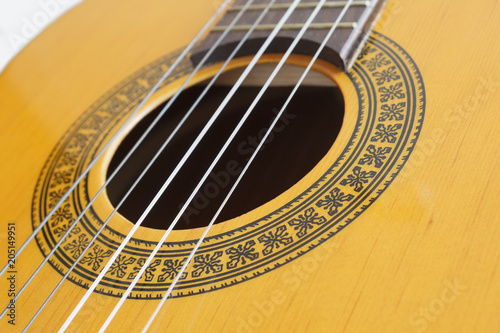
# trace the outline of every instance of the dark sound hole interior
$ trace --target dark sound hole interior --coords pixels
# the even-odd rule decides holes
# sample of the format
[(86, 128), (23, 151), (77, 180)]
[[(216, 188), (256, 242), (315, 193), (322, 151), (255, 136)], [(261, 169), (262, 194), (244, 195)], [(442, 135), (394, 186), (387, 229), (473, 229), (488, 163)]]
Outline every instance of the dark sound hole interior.
[[(239, 216), (273, 199), (294, 185), (314, 167), (332, 146), (341, 128), (344, 111), (343, 98), (338, 88), (303, 86), (299, 90), (273, 130), (217, 219), (217, 223)], [(187, 229), (207, 226), (215, 214), (289, 94), (293, 87), (270, 87), (229, 147), (173, 229)], [(259, 91), (257, 87), (242, 87), (232, 99), (177, 175), (141, 225), (157, 229), (167, 229), (177, 215)], [(143, 179), (117, 211), (135, 224), (142, 214), (229, 91), (229, 86), (215, 86), (208, 94), (169, 143)], [(108, 186), (107, 193), (113, 205), (117, 205), (203, 90), (204, 85), (197, 85), (182, 93), (143, 143)], [(119, 146), (108, 168), (108, 177), (162, 109), (162, 104), (138, 124)]]

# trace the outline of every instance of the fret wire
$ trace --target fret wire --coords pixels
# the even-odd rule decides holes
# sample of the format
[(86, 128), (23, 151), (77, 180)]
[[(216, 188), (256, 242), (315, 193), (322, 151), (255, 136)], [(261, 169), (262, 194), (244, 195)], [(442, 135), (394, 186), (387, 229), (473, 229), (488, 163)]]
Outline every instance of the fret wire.
[[(316, 23), (310, 25), (309, 29), (317, 30), (324, 29), (330, 29), (333, 25), (333, 23)], [(285, 24), (281, 30), (297, 30), (302, 28), (304, 24)], [(357, 24), (356, 22), (343, 22), (338, 25), (337, 28), (348, 28), (352, 29), (356, 28)], [(255, 28), (255, 30), (265, 31), (274, 29), (275, 25), (273, 24), (263, 24)], [(250, 29), (251, 25), (238, 25), (240, 26), (235, 26), (230, 30), (235, 31), (246, 31)], [(227, 26), (217, 26), (211, 29), (212, 32), (219, 32), (227, 30)]]
[[(344, 7), (348, 1), (331, 1), (324, 4), (323, 8), (335, 8)], [(313, 8), (317, 6), (318, 2), (311, 2), (307, 3), (301, 3), (295, 8), (300, 9), (304, 9)], [(272, 10), (286, 9), (291, 5), (288, 3), (282, 3), (280, 4), (276, 4), (271, 7)], [(359, 6), (369, 6), (371, 1), (354, 1), (350, 7)], [(263, 4), (261, 5), (253, 5), (247, 9), (253, 11), (262, 10), (267, 6)], [(241, 10), (243, 6), (232, 6), (227, 10), (228, 12)]]

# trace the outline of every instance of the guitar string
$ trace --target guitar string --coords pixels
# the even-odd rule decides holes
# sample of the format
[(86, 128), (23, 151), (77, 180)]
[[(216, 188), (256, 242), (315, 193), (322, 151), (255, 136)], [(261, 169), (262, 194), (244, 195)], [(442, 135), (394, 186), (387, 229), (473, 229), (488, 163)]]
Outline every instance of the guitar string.
[[(58, 249), (88, 210), (129, 158), (162, 117), (194, 76), (202, 67), (234, 26), (243, 15), (248, 7), (252, 4), (254, 0), (249, 0), (242, 10), (234, 18), (229, 26), (219, 37), (181, 86), (175, 95), (169, 101), (137, 142), (134, 146), (122, 160), (121, 162), (83, 210), (72, 224), (68, 228), (37, 268), (17, 293), (13, 300), (16, 301), (50, 258)], [(167, 145), (167, 142), (148, 165), (134, 185), (137, 185), (142, 177)], [(171, 134), (170, 138), (174, 136), (177, 131), (182, 125), (182, 121)], [(8, 311), (9, 307), (8, 305), (0, 315), (0, 320)], [(190, 113), (188, 112), (183, 120), (187, 119)], [(135, 186), (132, 186), (128, 193), (132, 192)], [(84, 249), (85, 253), (92, 242)], [(95, 239), (100, 234), (99, 232), (95, 235)], [(103, 226), (108, 224), (104, 222)], [(125, 200), (125, 197), (120, 204)], [(119, 209), (119, 206), (114, 209)]]
[(112, 217), (127, 198), (159, 156), (164, 149), (168, 144), (179, 129), (198, 105), (230, 62), (236, 55), (253, 31), (256, 26), (258, 26), (271, 7), (275, 2), (275, 0), (271, 0), (271, 1), (267, 9), (263, 10), (257, 19), (254, 24), (254, 28), (250, 29), (241, 40), (221, 67), (202, 92), (195, 102), (173, 131), (169, 136), (149, 163), (139, 176), (131, 187), (118, 204), (110, 215), (75, 261), (51, 293), (25, 328), (23, 332), (30, 326), (58, 289), (83, 257), (86, 252), (104, 229)]
[[(348, 0), (346, 4), (312, 58), (280, 110), (277, 114), (250, 158), (247, 162), (244, 168), (233, 185), (202, 235), (179, 271), (160, 302), (155, 309), (145, 326), (141, 332), (146, 333), (150, 327), (172, 291), (175, 287), (184, 272), (213, 225), (225, 206), (240, 182), (248, 169), (272, 131), (277, 122), (283, 114), (292, 99), (321, 53), (342, 19), (345, 15), (352, 4), (354, 0)], [(147, 267), (146, 263), (143, 267)]]
[(205, 33), (212, 25), (217, 18), (231, 1), (232, 0), (225, 0), (224, 2), (217, 10), (203, 27), (186, 47), (173, 63), (134, 110), (126, 119), (124, 123), (119, 128), (106, 144), (93, 159), (87, 167), (44, 218), (41, 222), (19, 248), (13, 258), (9, 259), (0, 272), (0, 277), (8, 270), (10, 262), (17, 259), (26, 247), (47, 223), (52, 216), (84, 178), (95, 164), (121, 133), (125, 130), (127, 126), (133, 119), (136, 114), (159, 88), (162, 83), (171, 75), (174, 70), (196, 45), (199, 39), (203, 37)]
[[(326, 0), (321, 0), (317, 5), (277, 65), (238, 124), (217, 155), (204, 175), (183, 206), (170, 226), (142, 266), (137, 274), (112, 311), (99, 331), (100, 333), (104, 332), (141, 277), (164, 243), (173, 228), (178, 222), (189, 205), (199, 190), (211, 173), (247, 118), (253, 110), (290, 55), (321, 9)], [(171, 289), (169, 288), (157, 307), (145, 329), (146, 330), (166, 300)], [(197, 244), (199, 247), (206, 234), (215, 220), (212, 219), (204, 234)], [(183, 265), (187, 267), (192, 257), (190, 256)], [(195, 248), (191, 254), (192, 256), (198, 247)], [(227, 201), (228, 197), (226, 197), (225, 202)], [(172, 288), (175, 284), (171, 284)]]
[(289, 17), (290, 17), (300, 0), (294, 0), (289, 9), (283, 15), (279, 22), (266, 39), (261, 47), (239, 78), (228, 94), (207, 123), (176, 167), (165, 182), (129, 233), (102, 270), (97, 278), (92, 284), (60, 329), (59, 332), (64, 332), (95, 289), (130, 239), (149, 213), (180, 169), (209, 129), (217, 117), (225, 107), (234, 94), (265, 51), (274, 39), (276, 35)]

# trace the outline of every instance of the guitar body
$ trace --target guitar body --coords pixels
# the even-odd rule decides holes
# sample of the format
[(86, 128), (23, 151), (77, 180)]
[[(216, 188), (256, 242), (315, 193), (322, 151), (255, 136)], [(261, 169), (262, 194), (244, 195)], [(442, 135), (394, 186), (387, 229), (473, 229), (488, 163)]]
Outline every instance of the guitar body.
[[(498, 127), (500, 98), (499, 33), (500, 7), (497, 2), (390, 0), (353, 68), (345, 73), (322, 59), (313, 68), (339, 85), (345, 104), (343, 124), (334, 144), (312, 170), (280, 195), (240, 216), (213, 226), (200, 250), (150, 328), (159, 331), (217, 331), (452, 332), (496, 332), (500, 330), (499, 226), (500, 164)], [(221, 4), (216, 1), (85, 1), (55, 22), (21, 52), (0, 75), (0, 161), (0, 209), (2, 266), (6, 263), (9, 245), (15, 237), (15, 248), (19, 248), (54, 205), (51, 198), (67, 186), (66, 179), (75, 179), (150, 89)], [(107, 168), (124, 134), (110, 147), (58, 213), (20, 255), (12, 269), (0, 281), (1, 310), (10, 302), (9, 289), (19, 290), (82, 209), (105, 182)], [(173, 230), (162, 250), (109, 326), (110, 331), (141, 330), (185, 258), (205, 229)], [(79, 250), (113, 210), (113, 205), (103, 192), (84, 219), (16, 301), (14, 315), (2, 318), (0, 325), (2, 332), (22, 330), (69, 268)], [(36, 319), (30, 331), (57, 332), (133, 224), (117, 213), (107, 228)], [(164, 232), (140, 226), (124, 254), (75, 317), (67, 331), (98, 331)], [(128, 132), (149, 112), (173, 95), (194, 66), (186, 59), (126, 127)], [(222, 64), (206, 65), (192, 80), (192, 85), (213, 77)], [(293, 54), (287, 62), (305, 67), (311, 57)], [(252, 60), (249, 56), (232, 61), (229, 68), (243, 67)], [(259, 63), (277, 63), (281, 55), (265, 54)], [(393, 67), (393, 77), (380, 74)], [(101, 123), (89, 125), (93, 117), (100, 117)]]

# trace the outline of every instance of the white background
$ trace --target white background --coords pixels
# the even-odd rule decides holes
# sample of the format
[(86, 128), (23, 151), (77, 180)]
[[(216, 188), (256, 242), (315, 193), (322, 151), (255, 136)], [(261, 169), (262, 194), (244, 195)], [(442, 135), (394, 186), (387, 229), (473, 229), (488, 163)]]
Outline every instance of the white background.
[(23, 47), (46, 27), (58, 17), (83, 0), (0, 0), (0, 72), (4, 69), (7, 64)]

